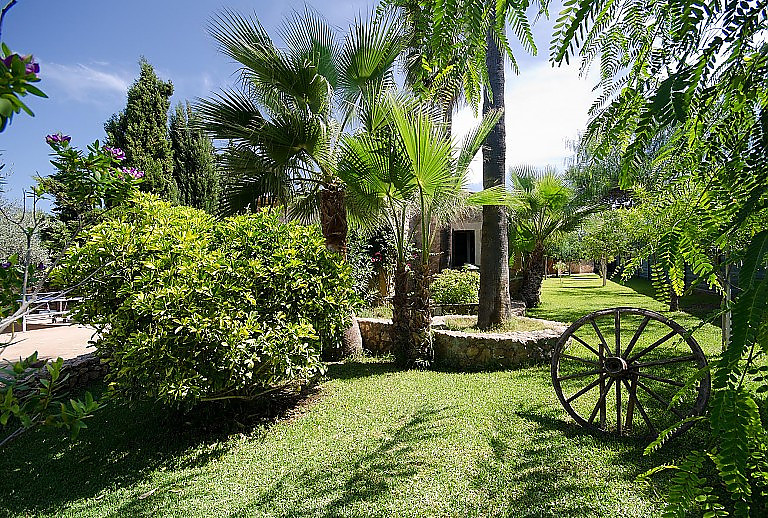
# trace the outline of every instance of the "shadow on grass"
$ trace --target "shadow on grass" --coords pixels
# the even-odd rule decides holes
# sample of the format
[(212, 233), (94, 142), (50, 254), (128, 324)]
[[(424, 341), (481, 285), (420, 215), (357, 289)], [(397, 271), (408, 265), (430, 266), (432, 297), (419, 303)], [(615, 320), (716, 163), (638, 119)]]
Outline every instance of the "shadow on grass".
[(277, 504), (285, 505), (284, 487), (305, 489), (305, 495), (295, 495), (296, 499), (289, 507), (291, 517), (336, 517), (341, 515), (350, 516), (383, 517), (391, 515), (391, 511), (375, 503), (379, 500), (385, 498), (395, 486), (401, 486), (404, 480), (411, 479), (421, 470), (423, 463), (413, 452), (423, 448), (422, 444), (437, 436), (441, 421), (451, 418), (453, 410), (449, 407), (431, 408), (424, 406), (416, 411), (405, 423), (389, 428), (382, 439), (376, 443), (367, 453), (351, 458), (339, 458), (335, 463), (317, 471), (306, 470), (299, 474), (288, 474), (280, 478), (266, 491), (243, 508), (228, 515), (232, 518), (252, 516), (259, 510), (274, 509)]
[(331, 364), (328, 367), (327, 377), (340, 380), (351, 380), (379, 375), (383, 375), (402, 371), (402, 369), (396, 366), (394, 361), (361, 361), (349, 360), (349, 361)]
[[(0, 514), (24, 515), (45, 512), (54, 514), (67, 503), (90, 498), (117, 487), (129, 487), (149, 477), (157, 470), (200, 468), (224, 455), (229, 449), (222, 440), (234, 432), (257, 433), (276, 420), (291, 417), (300, 406), (317, 397), (317, 388), (300, 394), (282, 394), (251, 408), (238, 408), (238, 414), (220, 415), (217, 425), (207, 424), (213, 416), (208, 411), (181, 416), (165, 407), (148, 403), (140, 403), (133, 407), (118, 401), (111, 401), (89, 421), (89, 427), (81, 431), (78, 441), (72, 442), (55, 430), (38, 429), (23, 435), (0, 452), (0, 470), (3, 486), (3, 497), (0, 503)], [(179, 484), (179, 479), (167, 483)]]
[[(321, 467), (305, 468), (290, 466), (287, 473), (276, 478), (267, 485), (252, 490), (251, 494), (230, 506), (228, 513), (221, 512), (221, 517), (238, 518), (265, 514), (295, 517), (324, 517), (349, 516), (382, 517), (391, 516), (390, 511), (377, 503), (386, 498), (393, 488), (402, 486), (404, 480), (412, 479), (421, 470), (423, 463), (415, 453), (423, 447), (422, 443), (436, 437), (441, 421), (452, 417), (451, 407), (431, 408), (425, 406), (418, 410), (404, 422), (387, 429), (379, 440), (373, 441), (363, 453), (337, 457)], [(154, 516), (178, 513), (178, 509), (189, 507), (179, 500), (197, 500), (202, 496), (193, 492), (180, 494), (173, 498), (167, 498), (167, 491), (181, 484), (176, 479), (158, 487), (157, 498), (125, 501), (111, 512), (109, 516)]]
[[(634, 481), (638, 475), (657, 465), (675, 463), (687, 452), (704, 446), (704, 432), (695, 429), (669, 443), (658, 452), (647, 456), (642, 454), (649, 440), (632, 437), (619, 437), (589, 431), (566, 419), (558, 409), (542, 405), (525, 411), (504, 411), (497, 415), (484, 437), (493, 455), (478, 458), (473, 486), (486, 495), (492, 515), (521, 517), (554, 516), (580, 518), (586, 516), (611, 516), (622, 509), (629, 512), (623, 516), (646, 516), (658, 512), (661, 503)], [(527, 440), (520, 444), (520, 427), (528, 428)]]

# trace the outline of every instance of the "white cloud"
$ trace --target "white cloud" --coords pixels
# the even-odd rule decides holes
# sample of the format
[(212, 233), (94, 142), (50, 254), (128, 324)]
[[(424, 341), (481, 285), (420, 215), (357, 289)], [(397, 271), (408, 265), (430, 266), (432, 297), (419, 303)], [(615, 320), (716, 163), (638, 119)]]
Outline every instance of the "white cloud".
[[(505, 112), (507, 151), (506, 166), (527, 164), (539, 167), (550, 165), (562, 170), (565, 158), (571, 154), (565, 141), (575, 139), (586, 126), (588, 119), (588, 111), (596, 95), (592, 90), (596, 81), (594, 76), (579, 77), (577, 66), (552, 68), (546, 61), (527, 70), (522, 70), (518, 77), (507, 71), (505, 94)], [(461, 138), (477, 122), (470, 107), (463, 107), (454, 117), (454, 137)], [(471, 167), (472, 171), (470, 181), (474, 183), (482, 183), (482, 163), (479, 155)]]
[(125, 97), (130, 81), (124, 75), (109, 71), (110, 64), (104, 63), (95, 63), (91, 65), (80, 64), (68, 65), (52, 63), (42, 63), (41, 68), (41, 75), (44, 79), (57, 83), (67, 96), (76, 101), (87, 103), (97, 103), (101, 101), (110, 100), (116, 97)]

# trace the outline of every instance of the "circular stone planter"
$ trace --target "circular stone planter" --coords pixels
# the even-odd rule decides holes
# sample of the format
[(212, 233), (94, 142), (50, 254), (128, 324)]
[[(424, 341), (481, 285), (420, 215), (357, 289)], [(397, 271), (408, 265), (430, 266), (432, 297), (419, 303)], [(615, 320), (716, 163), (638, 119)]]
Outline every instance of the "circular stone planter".
[[(440, 368), (467, 370), (489, 370), (504, 369), (534, 363), (548, 362), (554, 346), (567, 327), (564, 323), (537, 319), (527, 319), (545, 325), (546, 329), (531, 331), (488, 333), (472, 333), (446, 330), (444, 322), (446, 317), (436, 317), (433, 322), (434, 349), (436, 366)], [(359, 318), (359, 323), (363, 340), (363, 348), (374, 354), (385, 354), (391, 352), (392, 343), (389, 336), (391, 324), (390, 319), (367, 319)], [(449, 317), (459, 317), (467, 315), (452, 315)]]

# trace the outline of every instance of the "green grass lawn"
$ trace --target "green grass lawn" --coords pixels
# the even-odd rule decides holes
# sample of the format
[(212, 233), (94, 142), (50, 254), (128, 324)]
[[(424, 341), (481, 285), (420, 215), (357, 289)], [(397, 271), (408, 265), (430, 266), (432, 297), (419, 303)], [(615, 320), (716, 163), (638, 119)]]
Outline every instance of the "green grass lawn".
[[(93, 418), (80, 440), (72, 444), (51, 431), (34, 431), (13, 443), (0, 454), (0, 516), (215, 516), (219, 518), (255, 516), (307, 517), (472, 516), (642, 517), (659, 515), (667, 478), (660, 476), (650, 485), (635, 482), (636, 476), (654, 465), (673, 462), (688, 450), (702, 445), (704, 433), (695, 429), (650, 456), (643, 456), (644, 441), (591, 435), (576, 427), (557, 403), (547, 365), (493, 373), (401, 372), (384, 360), (365, 360), (332, 366), (317, 396), (300, 415), (274, 423), (242, 428), (244, 432), (216, 438), (195, 432), (197, 425), (169, 425), (165, 413), (145, 404), (132, 409), (115, 403)], [(545, 281), (542, 305), (529, 316), (568, 322), (594, 309), (625, 304), (663, 311), (664, 304), (615, 282), (603, 289), (596, 278)], [(696, 335), (709, 356), (719, 351), (719, 328), (705, 325)], [(682, 312), (670, 316), (689, 328), (699, 319)]]
[[(491, 331), (500, 333), (509, 332), (533, 331), (547, 329), (552, 327), (544, 323), (531, 319), (517, 317), (513, 317)], [(453, 317), (445, 319), (445, 324), (448, 329), (454, 331), (460, 331), (470, 333), (484, 333), (477, 326), (477, 317)]]

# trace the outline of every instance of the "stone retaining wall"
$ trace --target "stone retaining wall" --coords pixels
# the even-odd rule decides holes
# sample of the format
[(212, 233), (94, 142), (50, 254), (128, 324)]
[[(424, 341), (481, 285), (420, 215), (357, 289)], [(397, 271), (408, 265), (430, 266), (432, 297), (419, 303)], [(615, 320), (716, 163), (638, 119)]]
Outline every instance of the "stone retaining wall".
[[(73, 358), (64, 360), (62, 367), (61, 375), (59, 379), (66, 378), (63, 382), (57, 382), (59, 387), (69, 391), (85, 387), (97, 380), (102, 380), (107, 372), (107, 367), (95, 353), (88, 353)], [(37, 379), (50, 377), (45, 368), (35, 375)]]
[[(492, 333), (477, 334), (439, 329), (441, 322), (435, 321), (434, 338), (435, 362), (438, 367), (466, 370), (488, 370), (509, 368), (532, 363), (548, 361), (555, 345), (567, 326), (563, 323), (536, 319), (530, 319), (549, 325), (550, 329), (522, 332)], [(391, 319), (358, 318), (363, 342), (363, 348), (376, 356), (390, 353), (392, 346), (390, 335)]]

